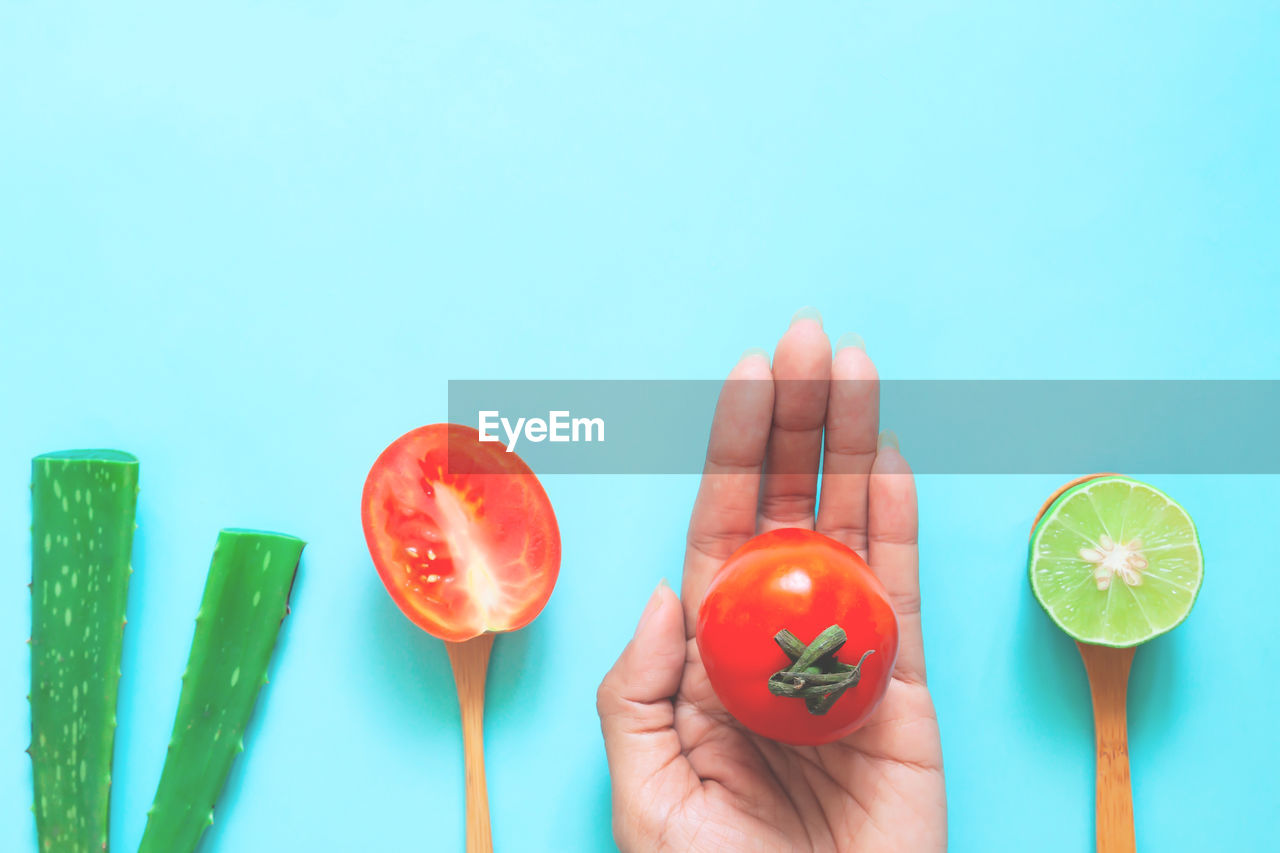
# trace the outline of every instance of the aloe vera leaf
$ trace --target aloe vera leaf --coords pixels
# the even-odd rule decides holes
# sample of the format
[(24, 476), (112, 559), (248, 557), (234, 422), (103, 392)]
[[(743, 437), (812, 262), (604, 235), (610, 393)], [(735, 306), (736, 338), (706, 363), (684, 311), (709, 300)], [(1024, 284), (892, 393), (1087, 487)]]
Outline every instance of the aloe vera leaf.
[(32, 758), (37, 832), (40, 850), (50, 853), (102, 853), (108, 842), (111, 769), (130, 562), (135, 523), (139, 463), (131, 454), (110, 450), (78, 450), (40, 455), (33, 460), (32, 500), (33, 520), (31, 671)]
[(229, 529), (220, 532), (205, 586), (166, 760), (138, 853), (182, 853), (193, 850), (213, 817), (212, 811), (237, 753), (243, 750), (243, 736), (265, 677), (281, 624), (288, 610), (288, 598), (305, 542), (294, 537), (270, 532)]

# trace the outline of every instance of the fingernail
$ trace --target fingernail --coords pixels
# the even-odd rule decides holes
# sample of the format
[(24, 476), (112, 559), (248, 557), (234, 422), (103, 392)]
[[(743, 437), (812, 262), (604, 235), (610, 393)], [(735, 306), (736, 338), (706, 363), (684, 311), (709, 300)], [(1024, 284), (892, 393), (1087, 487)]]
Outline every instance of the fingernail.
[(644, 626), (658, 608), (661, 602), (660, 594), (662, 589), (668, 585), (664, 577), (659, 583), (652, 594), (639, 620), (639, 626)]
[(768, 360), (769, 356), (768, 352), (765, 349), (757, 347), (752, 347), (745, 350), (741, 356), (740, 361), (751, 357), (760, 356)]
[(856, 348), (865, 352), (866, 348), (863, 338), (857, 333), (850, 332), (843, 335), (836, 341), (835, 351), (837, 352), (850, 347)]
[(810, 306), (805, 306), (795, 313), (791, 321), (791, 325), (795, 325), (798, 322), (804, 320), (813, 320), (817, 322), (820, 327), (822, 324), (822, 319), (821, 314), (817, 308)]
[(896, 450), (900, 450), (899, 440), (896, 434), (892, 431), (888, 430), (883, 430), (879, 435), (877, 445), (877, 449), (882, 449), (886, 447), (891, 447)]

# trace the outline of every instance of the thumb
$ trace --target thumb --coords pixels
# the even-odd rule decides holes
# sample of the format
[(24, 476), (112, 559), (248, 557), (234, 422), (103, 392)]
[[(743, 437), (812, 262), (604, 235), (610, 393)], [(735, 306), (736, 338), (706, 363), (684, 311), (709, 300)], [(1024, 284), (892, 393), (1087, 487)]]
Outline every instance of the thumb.
[(682, 755), (681, 745), (675, 731), (673, 699), (679, 688), (686, 657), (686, 642), (683, 610), (675, 593), (663, 581), (654, 592), (641, 617), (634, 636), (598, 688), (597, 703), (614, 790), (615, 822), (639, 817), (638, 812), (651, 803), (657, 790), (648, 786), (656, 780), (660, 789), (696, 784), (696, 777)]

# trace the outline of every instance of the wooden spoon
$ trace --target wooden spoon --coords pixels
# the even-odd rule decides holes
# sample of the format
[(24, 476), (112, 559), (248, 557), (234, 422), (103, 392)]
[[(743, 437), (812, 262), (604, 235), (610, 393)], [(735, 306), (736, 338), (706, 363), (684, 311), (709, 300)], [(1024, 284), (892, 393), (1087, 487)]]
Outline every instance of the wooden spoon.
[(466, 853), (492, 853), (492, 843), (483, 750), (483, 720), (485, 685), (488, 664), (495, 634), (487, 633), (463, 642), (445, 642), (453, 671), (460, 708), (464, 746), (466, 790)]
[[(1076, 641), (1085, 666), (1090, 684), (1094, 716), (1096, 747), (1096, 847), (1098, 853), (1134, 853), (1136, 848), (1127, 738), (1127, 686), (1131, 664), (1136, 647), (1113, 648)], [(1059, 488), (1045, 503), (1037, 514), (1033, 528), (1055, 500), (1068, 489), (1087, 481), (1112, 474), (1095, 474), (1075, 479)]]

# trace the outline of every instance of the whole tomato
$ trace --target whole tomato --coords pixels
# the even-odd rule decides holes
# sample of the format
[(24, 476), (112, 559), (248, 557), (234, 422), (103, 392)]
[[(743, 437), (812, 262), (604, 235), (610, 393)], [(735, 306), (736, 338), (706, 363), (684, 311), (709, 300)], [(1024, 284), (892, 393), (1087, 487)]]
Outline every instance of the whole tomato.
[(789, 528), (771, 531), (751, 539), (731, 556), (710, 585), (700, 608), (695, 638), (713, 690), (730, 713), (747, 728), (760, 735), (791, 745), (816, 745), (840, 739), (860, 727), (884, 695), (893, 673), (899, 642), (896, 617), (883, 586), (856, 552), (835, 540), (811, 530)]

